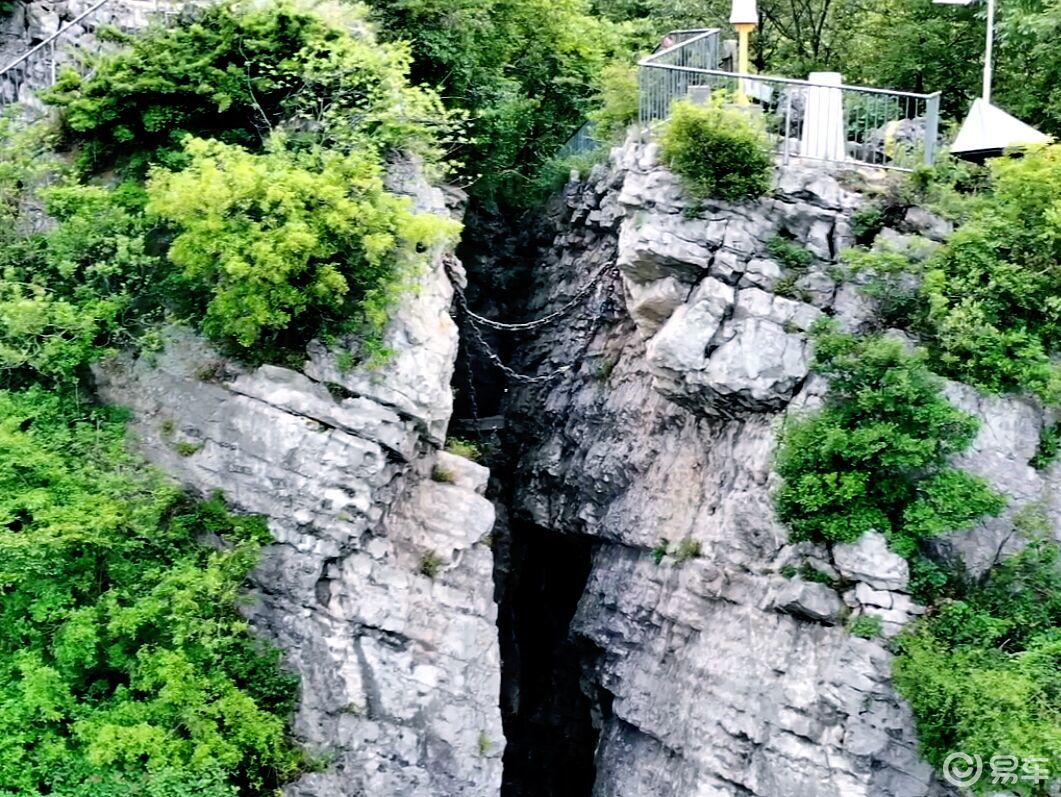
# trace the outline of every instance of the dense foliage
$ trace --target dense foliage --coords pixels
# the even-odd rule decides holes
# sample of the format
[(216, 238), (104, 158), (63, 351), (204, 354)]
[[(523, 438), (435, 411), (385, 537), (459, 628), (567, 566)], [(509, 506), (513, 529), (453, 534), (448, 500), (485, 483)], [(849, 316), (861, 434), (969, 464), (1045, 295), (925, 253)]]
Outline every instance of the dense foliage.
[(1035, 149), (1019, 158), (999, 158), (990, 162), (990, 188), (974, 207), (970, 218), (927, 264), (923, 292), (926, 315), (922, 328), (930, 337), (934, 362), (942, 372), (992, 391), (1031, 391), (1052, 402), (1061, 398), (1061, 372), (1051, 359), (1061, 345), (1061, 214), (1057, 200), (1061, 193), (1061, 146), (1053, 145)]
[[(277, 655), (253, 641), (236, 609), (240, 587), (268, 533), (258, 519), (227, 515), (219, 501), (196, 505), (125, 450), (124, 424), (114, 414), (79, 405), (69, 395), (32, 387), (22, 392), (0, 392), (0, 594), (0, 794), (111, 797), (129, 794), (165, 797), (195, 793), (216, 797), (264, 792), (291, 776), (302, 765), (300, 756), (285, 739), (285, 724), (294, 696), (294, 681), (277, 670)], [(202, 535), (221, 535), (225, 546), (209, 548), (200, 543)]]
[[(258, 8), (223, 2), (196, 13), (186, 24), (150, 33), (100, 61), (87, 79), (68, 72), (50, 98), (62, 108), (62, 135), (82, 155), (79, 173), (46, 156), (49, 142), (9, 130), (0, 181), (0, 211), (5, 219), (0, 278), (0, 367), (13, 385), (27, 373), (64, 379), (112, 345), (128, 343), (166, 315), (194, 323), (216, 340), (258, 360), (299, 348), (314, 335), (356, 334), (367, 358), (381, 354), (378, 338), (389, 306), (432, 247), (455, 236), (458, 226), (437, 216), (412, 213), (410, 201), (384, 190), (385, 160), (400, 146), (404, 156), (437, 157), (438, 128), (448, 124), (434, 94), (407, 85), (408, 52), (399, 45), (377, 45), (359, 19), (340, 9), (328, 17), (282, 2)], [(112, 189), (97, 184), (92, 171), (117, 163), (126, 178)], [(35, 225), (37, 210), (27, 194), (43, 205), (57, 226)]]
[[(901, 638), (893, 672), (897, 687), (914, 708), (922, 753), (937, 766), (954, 750), (978, 755), (986, 762), (996, 755), (1010, 755), (1022, 760), (1038, 759), (1043, 774), (1056, 773), (1061, 765), (1061, 588), (1061, 570), (1056, 543), (1040, 538), (989, 572), (981, 584), (965, 577), (952, 579), (935, 612), (917, 624)], [(1024, 794), (1045, 794), (1046, 782), (1021, 781), (1006, 788)], [(979, 785), (985, 791), (997, 789), (985, 777)]]
[(182, 140), (189, 134), (240, 145), (252, 150), (262, 149), (279, 127), (289, 131), (292, 146), (360, 147), (379, 153), (395, 148), (434, 153), (434, 133), (449, 126), (436, 94), (409, 85), (410, 52), (402, 45), (376, 42), (356, 13), (348, 7), (326, 6), (319, 13), (286, 1), (259, 6), (227, 0), (196, 10), (182, 25), (150, 28), (145, 34), (123, 38), (124, 48), (99, 57), (87, 79), (67, 70), (47, 100), (63, 110), (63, 125), (67, 138), (78, 145), (81, 160), (91, 171), (120, 160), (139, 174), (152, 162), (182, 166)]
[(838, 332), (829, 322), (816, 326), (814, 370), (830, 381), (823, 408), (805, 417), (788, 421), (782, 432), (775, 466), (785, 482), (777, 494), (778, 516), (790, 526), (795, 539), (852, 542), (871, 529), (886, 534), (895, 549), (910, 556), (921, 538), (965, 527), (987, 514), (998, 514), (1005, 502), (980, 479), (947, 465), (948, 456), (963, 451), (972, 440), (977, 428), (975, 419), (952, 406), (941, 392), (942, 382), (928, 370), (922, 353), (908, 351), (902, 341), (885, 337), (858, 338)]
[(627, 64), (633, 59), (622, 30), (605, 19), (591, 13), (583, 0), (371, 0), (372, 13), (387, 37), (410, 42), (414, 55), (413, 81), (436, 85), (450, 106), (469, 114), (469, 139), (454, 155), (465, 164), (465, 175), (475, 195), (486, 202), (502, 200), (519, 204), (528, 200), (529, 179), (539, 165), (552, 156), (584, 122), (604, 63), (617, 52)]
[(719, 100), (710, 106), (699, 106), (684, 102), (676, 103), (660, 140), (662, 160), (681, 177), (684, 186), (694, 197), (719, 199), (736, 202), (760, 196), (770, 189), (774, 165), (772, 154), (764, 135), (741, 110), (723, 106)]
[(252, 154), (237, 146), (191, 138), (185, 144), (189, 165), (178, 173), (156, 168), (148, 185), (148, 212), (174, 224), (178, 231), (168, 254), (180, 271), (175, 284), (206, 300), (201, 312), (203, 331), (216, 339), (231, 340), (243, 347), (261, 346), (264, 337), (273, 349), (277, 340), (302, 342), (322, 330), (360, 331), (371, 340), (381, 329), (399, 281), (417, 261), (418, 253), (457, 232), (457, 223), (410, 212), (408, 200), (385, 192), (380, 162), (363, 151), (290, 152), (277, 141), (265, 154)]
[(0, 520), (0, 745), (0, 794), (76, 797), (231, 797), (270, 793), (306, 766), (285, 733), (297, 683), (278, 668), (278, 655), (252, 638), (237, 609), (243, 583), (268, 535), (260, 520), (230, 516), (219, 499), (196, 504), (127, 451), (120, 417), (92, 406), (80, 390), (88, 365), (119, 346), (151, 347), (157, 324), (170, 318), (191, 321), (215, 339), (261, 358), (325, 332), (356, 332), (372, 348), (390, 301), (434, 246), (457, 232), (455, 223), (413, 213), (409, 201), (384, 190), (385, 161), (396, 152), (435, 159), (449, 123), (435, 95), (407, 84), (408, 50), (398, 45), (378, 46), (360, 20), (338, 7), (323, 15), (286, 3), (255, 6), (221, 2), (166, 31), (155, 30), (96, 63), (88, 79), (66, 74), (49, 98), (62, 109), (60, 142), (80, 155), (75, 164), (54, 153), (56, 141), (47, 128), (0, 122)]

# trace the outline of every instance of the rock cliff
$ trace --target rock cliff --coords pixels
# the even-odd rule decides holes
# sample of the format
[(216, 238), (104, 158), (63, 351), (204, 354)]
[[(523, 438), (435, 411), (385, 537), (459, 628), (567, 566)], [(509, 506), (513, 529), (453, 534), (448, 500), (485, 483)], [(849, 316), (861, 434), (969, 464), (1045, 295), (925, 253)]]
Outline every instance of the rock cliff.
[[(189, 330), (171, 328), (159, 354), (113, 358), (95, 370), (100, 396), (133, 411), (133, 431), (147, 457), (200, 494), (220, 491), (234, 507), (266, 516), (275, 537), (255, 575), (247, 614), (256, 630), (277, 643), (301, 678), (301, 694), (294, 726), (296, 737), (317, 754), (321, 771), (308, 774), (286, 790), (291, 797), (341, 797), (345, 795), (497, 795), (504, 744), (499, 707), (500, 667), (489, 536), (494, 520), (494, 507), (483, 497), (489, 472), (471, 461), (440, 451), (452, 408), (450, 386), (459, 335), (449, 313), (453, 290), (445, 269), (464, 273), (449, 253), (437, 251), (416, 289), (404, 297), (387, 329), (385, 343), (395, 354), (381, 369), (343, 368), (341, 354), (314, 343), (301, 370), (268, 365), (251, 369), (226, 359)], [(396, 189), (412, 193), (419, 211), (448, 213), (443, 193), (418, 181), (415, 169), (397, 170)]]
[[(584, 182), (570, 184), (556, 240), (539, 264), (529, 315), (539, 316), (560, 305), (608, 262), (617, 266), (596, 288), (585, 312), (526, 341), (519, 365), (528, 373), (545, 373), (564, 363), (574, 366), (549, 385), (515, 389), (507, 407), (515, 469), (511, 513), (536, 533), (582, 538), (592, 549), (592, 563), (569, 630), (597, 730), (595, 797), (913, 797), (947, 792), (918, 754), (910, 712), (893, 690), (885, 640), (857, 638), (844, 629), (845, 618), (864, 613), (880, 616), (886, 638), (921, 611), (908, 594), (908, 566), (875, 534), (833, 549), (789, 542), (771, 507), (771, 455), (786, 413), (815, 405), (825, 385), (810, 375), (806, 329), (824, 312), (851, 329), (866, 325), (873, 309), (853, 285), (836, 279), (837, 254), (852, 243), (851, 214), (866, 200), (845, 185), (875, 178), (796, 168), (782, 171), (771, 196), (738, 206), (687, 200), (674, 176), (657, 164), (656, 146), (630, 142)], [(1017, 400), (983, 397), (955, 384), (951, 398), (982, 419), (981, 435), (960, 464), (983, 475), (1014, 499), (1007, 516), (939, 542), (979, 568), (1012, 543), (1012, 512), (1039, 501), (1056, 522), (1058, 511), (1057, 469), (1042, 475), (1029, 466), (1044, 422), (1040, 410)], [(913, 231), (940, 235), (941, 220), (911, 212), (900, 230), (884, 231), (894, 243)], [(809, 252), (809, 266), (793, 271), (776, 257), (778, 237)], [(626, 312), (602, 313), (609, 291), (623, 297)], [(801, 567), (812, 567), (822, 579), (785, 578)]]

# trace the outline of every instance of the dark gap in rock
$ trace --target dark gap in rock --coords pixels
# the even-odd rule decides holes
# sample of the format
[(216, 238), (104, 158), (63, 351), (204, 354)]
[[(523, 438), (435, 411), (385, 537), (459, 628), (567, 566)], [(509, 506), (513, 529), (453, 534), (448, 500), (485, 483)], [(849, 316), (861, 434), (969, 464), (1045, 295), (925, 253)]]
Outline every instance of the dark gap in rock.
[(593, 720), (595, 707), (581, 688), (584, 661), (591, 652), (583, 650), (570, 633), (570, 625), (590, 572), (592, 543), (584, 537), (557, 533), (528, 524), (513, 522), (508, 536), (509, 548), (499, 607), (499, 624), (502, 658), (502, 714), (507, 744), (504, 760), (503, 797), (574, 797), (591, 794), (595, 778), (595, 755), (598, 733)]

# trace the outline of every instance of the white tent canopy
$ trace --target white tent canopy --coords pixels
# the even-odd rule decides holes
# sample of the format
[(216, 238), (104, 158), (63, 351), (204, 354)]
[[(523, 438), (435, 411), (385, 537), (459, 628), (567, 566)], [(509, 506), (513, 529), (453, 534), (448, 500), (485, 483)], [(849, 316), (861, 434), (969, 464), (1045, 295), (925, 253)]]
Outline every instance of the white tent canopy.
[(979, 97), (974, 102), (950, 150), (953, 155), (968, 155), (997, 153), (1011, 146), (1049, 142), (1049, 137)]

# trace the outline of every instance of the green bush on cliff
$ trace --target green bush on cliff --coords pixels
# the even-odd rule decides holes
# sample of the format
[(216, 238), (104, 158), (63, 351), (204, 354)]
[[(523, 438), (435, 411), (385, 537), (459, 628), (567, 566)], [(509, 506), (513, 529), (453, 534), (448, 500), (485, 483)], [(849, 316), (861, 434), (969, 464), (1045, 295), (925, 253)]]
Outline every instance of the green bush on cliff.
[(774, 166), (773, 156), (763, 133), (754, 126), (747, 114), (738, 109), (723, 107), (720, 100), (709, 106), (699, 106), (686, 102), (676, 102), (660, 140), (663, 162), (679, 175), (685, 188), (696, 198), (713, 198), (736, 202), (761, 196), (769, 190)]
[[(1057, 545), (1048, 539), (1032, 539), (1025, 550), (996, 566), (979, 582), (966, 578), (953, 579), (949, 596), (938, 601), (932, 612), (900, 637), (893, 672), (896, 685), (914, 709), (921, 749), (927, 760), (939, 766), (953, 750), (981, 756), (986, 763), (995, 755), (1008, 755), (1023, 759), (1039, 759), (1044, 772), (1056, 774), (1061, 768), (1061, 576)], [(1022, 794), (1045, 794), (1045, 784), (1024, 780), (1006, 787)], [(998, 790), (986, 776), (979, 785), (982, 792)]]
[(382, 153), (394, 147), (437, 156), (435, 133), (448, 130), (448, 120), (435, 93), (409, 84), (410, 53), (404, 45), (377, 42), (354, 6), (300, 4), (286, 0), (262, 5), (225, 0), (191, 12), (178, 26), (152, 28), (143, 34), (120, 37), (124, 48), (98, 58), (88, 78), (67, 70), (46, 98), (62, 110), (62, 126), (68, 141), (78, 146), (84, 166), (93, 171), (119, 161), (140, 174), (151, 161), (178, 167), (187, 161), (181, 142), (189, 134), (255, 149), (262, 148), (276, 129), (286, 128), (300, 144), (355, 147)]
[(381, 330), (390, 302), (426, 249), (455, 236), (460, 226), (437, 216), (411, 212), (409, 200), (384, 191), (382, 166), (369, 153), (320, 150), (292, 152), (276, 139), (263, 154), (253, 154), (237, 146), (191, 138), (184, 144), (188, 165), (177, 173), (156, 167), (148, 183), (148, 211), (173, 225), (176, 232), (168, 256), (180, 271), (174, 282), (202, 299), (202, 327), (210, 337), (248, 347), (303, 341), (323, 330), (342, 331), (357, 329), (369, 340)]
[(875, 530), (887, 535), (895, 549), (908, 556), (921, 538), (968, 526), (984, 515), (998, 514), (1005, 502), (980, 479), (946, 465), (948, 457), (967, 448), (978, 428), (974, 418), (952, 406), (941, 393), (942, 381), (928, 370), (923, 353), (907, 351), (902, 341), (881, 337), (859, 338), (841, 333), (831, 322), (822, 322), (813, 330), (816, 349), (813, 369), (830, 381), (822, 409), (787, 423), (780, 437), (776, 466), (784, 481), (776, 497), (779, 517), (791, 527), (794, 539), (844, 542), (856, 540), (866, 531)]
[(970, 217), (927, 264), (922, 294), (928, 310), (920, 329), (927, 337), (933, 365), (945, 374), (993, 392), (1029, 390), (1051, 403), (1061, 399), (1061, 370), (1053, 360), (1061, 344), (1061, 219), (1056, 200), (1061, 191), (1061, 144), (1032, 148), (1020, 158), (1004, 157), (989, 162), (990, 190), (982, 195)]
[[(277, 670), (278, 654), (252, 639), (237, 607), (242, 584), (269, 535), (260, 519), (228, 515), (220, 501), (193, 503), (139, 459), (126, 453), (124, 426), (117, 414), (75, 401), (73, 395), (32, 388), (22, 392), (0, 391), (0, 794), (88, 797), (265, 794), (298, 772), (303, 761), (284, 731), (295, 695), (296, 680)], [(227, 545), (210, 548), (199, 543), (202, 535), (220, 535)]]
[[(265, 7), (229, 1), (198, 10), (174, 27), (127, 38), (121, 50), (101, 58), (86, 79), (68, 72), (49, 96), (61, 109), (62, 139), (81, 153), (81, 174), (46, 155), (48, 147), (3, 122), (4, 152), (0, 160), (0, 354), (0, 385), (17, 386), (44, 376), (76, 381), (79, 367), (115, 347), (135, 341), (144, 328), (168, 316), (195, 324), (211, 338), (257, 359), (281, 356), (319, 334), (354, 333), (368, 356), (381, 354), (378, 338), (391, 302), (435, 245), (456, 235), (456, 223), (412, 211), (409, 201), (384, 189), (385, 164), (397, 147), (417, 158), (430, 173), (450, 123), (435, 93), (408, 84), (409, 53), (402, 45), (378, 45), (358, 12), (341, 6), (276, 3)], [(115, 164), (126, 179), (106, 188), (88, 172)], [(40, 204), (56, 224), (39, 224)]]

